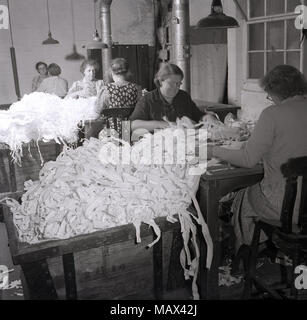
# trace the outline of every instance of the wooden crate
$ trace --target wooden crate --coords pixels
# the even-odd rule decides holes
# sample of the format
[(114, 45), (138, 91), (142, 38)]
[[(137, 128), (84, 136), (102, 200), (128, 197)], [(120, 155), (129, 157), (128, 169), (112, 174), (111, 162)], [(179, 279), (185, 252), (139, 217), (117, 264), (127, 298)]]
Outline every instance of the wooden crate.
[[(40, 156), (36, 143), (32, 142), (27, 146), (23, 147), (22, 153), (23, 153), (21, 160), (21, 166), (20, 166), (13, 162), (10, 153), (10, 149), (4, 146), (0, 147), (0, 199), (4, 197), (8, 193), (23, 191), (24, 189), (24, 182), (30, 179), (37, 180), (39, 176), (39, 172), (42, 167)], [(52, 160), (55, 160), (62, 150), (62, 145), (52, 142), (45, 143), (43, 142), (39, 142), (39, 146), (42, 157), (45, 162)]]
[(3, 213), (8, 235), (10, 250), (14, 264), (20, 265), (23, 273), (22, 280), (26, 299), (140, 299), (162, 299), (164, 294), (171, 290), (186, 287), (190, 283), (185, 281), (179, 258), (182, 247), (182, 237), (179, 223), (168, 223), (164, 217), (156, 219), (162, 233), (161, 240), (149, 249), (145, 247), (155, 239), (151, 228), (143, 224), (141, 228), (141, 235), (142, 241), (139, 245), (135, 243), (135, 229), (132, 224), (121, 226), (71, 238), (66, 240), (49, 241), (31, 245), (19, 242), (11, 214), (6, 207)]

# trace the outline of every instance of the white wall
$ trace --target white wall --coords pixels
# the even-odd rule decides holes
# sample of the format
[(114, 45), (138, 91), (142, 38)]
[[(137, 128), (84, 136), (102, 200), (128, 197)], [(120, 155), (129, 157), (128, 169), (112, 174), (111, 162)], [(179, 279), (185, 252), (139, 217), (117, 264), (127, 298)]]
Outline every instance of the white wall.
[[(70, 0), (49, 0), (50, 21), (53, 38), (61, 42), (57, 45), (41, 45), (42, 41), (46, 39), (48, 30), (46, 0), (10, 0), (10, 5), (12, 28), (15, 49), (21, 94), (29, 93), (31, 89), (31, 80), (36, 75), (35, 62), (42, 61), (49, 63), (54, 62), (60, 65), (62, 69), (62, 76), (68, 80), (69, 84), (81, 77), (79, 70), (80, 61), (66, 61), (64, 57), (72, 52), (72, 24), (70, 4)], [(134, 44), (153, 44), (153, 13), (151, 0), (114, 0), (111, 7), (112, 19), (112, 35), (115, 42)], [(12, 103), (17, 99), (14, 89), (14, 83), (9, 50), (10, 44), (9, 31), (0, 29), (0, 104)], [(86, 56), (86, 49), (81, 47), (91, 40), (94, 28), (94, 17), (93, 0), (73, 0), (76, 32), (76, 43), (78, 52)], [(6, 4), (5, 0), (0, 0), (0, 4)]]
[(254, 121), (258, 119), (260, 114), (269, 104), (266, 98), (266, 95), (260, 87), (257, 80), (247, 80), (247, 55), (246, 51), (247, 45), (247, 25), (241, 13), (237, 9), (233, 1), (229, 1), (227, 14), (236, 18), (240, 25), (240, 28), (232, 29), (228, 29), (228, 97), (229, 103), (241, 106), (241, 110), (239, 113), (239, 117), (244, 120), (250, 120)]
[[(45, 0), (10, 0), (13, 35), (17, 61), (21, 94), (30, 93), (32, 79), (36, 74), (34, 66), (37, 61), (56, 62), (62, 67), (62, 76), (68, 80), (69, 84), (81, 77), (79, 70), (80, 62), (66, 61), (64, 56), (72, 52), (72, 32), (70, 4), (70, 0), (49, 0), (50, 7), (51, 29), (54, 38), (60, 41), (59, 45), (44, 46), (40, 43), (47, 37), (47, 17)], [(237, 18), (241, 27), (237, 29), (228, 30), (228, 93), (229, 103), (242, 106), (242, 118), (257, 117), (266, 102), (264, 95), (256, 85), (250, 86), (246, 82), (245, 72), (244, 31), (245, 25), (232, 0), (223, 1), (225, 13)], [(111, 7), (112, 35), (113, 41), (123, 44), (153, 44), (153, 15), (152, 0), (114, 0)], [(0, 105), (16, 101), (16, 96), (14, 90), (14, 83), (9, 51), (10, 43), (8, 30), (0, 29)], [(82, 46), (91, 39), (94, 27), (93, 12), (93, 0), (73, 0), (75, 12), (76, 42), (79, 53), (86, 55), (86, 51)], [(211, 7), (211, 0), (190, 0), (190, 24), (195, 26), (198, 20), (208, 15)], [(0, 0), (0, 4), (4, 4), (7, 0)], [(216, 85), (212, 79), (212, 87)], [(204, 69), (208, 68), (208, 64)]]
[[(228, 103), (241, 106), (241, 112), (239, 112), (239, 117), (246, 120), (257, 120), (262, 110), (270, 104), (266, 99), (266, 95), (259, 86), (257, 81), (247, 81), (246, 78), (247, 70), (246, 47), (246, 23), (243, 17), (236, 7), (234, 1), (230, 0), (224, 0), (223, 3), (224, 13), (237, 19), (241, 27), (233, 29), (228, 29), (227, 43), (228, 63)], [(199, 19), (208, 15), (209, 14), (212, 1), (190, 0), (190, 15), (191, 25), (195, 25)], [(217, 82), (213, 80), (212, 86), (218, 86)], [(211, 89), (207, 96), (212, 95), (213, 90)], [(208, 65), (204, 68), (204, 69), (208, 68)]]
[[(60, 65), (62, 69), (62, 76), (68, 80), (70, 85), (75, 80), (80, 77), (79, 68), (80, 62), (73, 62), (65, 60), (65, 55), (72, 53), (72, 24), (70, 6), (70, 0), (49, 0), (51, 30), (53, 37), (61, 43), (57, 45), (41, 45), (42, 41), (46, 39), (48, 31), (47, 22), (46, 2), (41, 0), (11, 0), (10, 5), (12, 30), (16, 55), (21, 94), (30, 93), (32, 77), (36, 75), (35, 64), (38, 61), (44, 61), (48, 64), (54, 62)], [(76, 43), (79, 53), (85, 55), (86, 51), (80, 47), (86, 43), (91, 36), (93, 28), (93, 10), (91, 6), (91, 1), (74, 0), (75, 4), (74, 6), (76, 35)], [(0, 80), (1, 96), (0, 103), (8, 103), (16, 100), (11, 64), (9, 57), (9, 42), (8, 31), (0, 31), (1, 51), (1, 74), (4, 73)], [(5, 89), (3, 87), (6, 78)]]

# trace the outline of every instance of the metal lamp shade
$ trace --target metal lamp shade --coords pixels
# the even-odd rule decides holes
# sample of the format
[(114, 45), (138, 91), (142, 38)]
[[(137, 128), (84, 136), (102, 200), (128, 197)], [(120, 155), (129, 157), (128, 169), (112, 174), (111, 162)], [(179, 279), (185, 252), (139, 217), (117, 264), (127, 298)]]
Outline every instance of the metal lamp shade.
[(60, 42), (52, 38), (52, 36), (51, 32), (48, 32), (48, 38), (41, 43), (44, 45), (53, 44), (57, 44)]
[(211, 14), (207, 17), (202, 19), (197, 23), (197, 27), (200, 28), (234, 28), (239, 27), (239, 25), (237, 21), (233, 18), (224, 14), (215, 14), (211, 15)]
[(77, 52), (76, 47), (75, 43), (74, 45), (73, 43), (73, 53), (69, 55), (68, 55), (64, 58), (67, 60), (81, 60), (85, 59), (85, 57)]
[(59, 43), (60, 42), (52, 38), (51, 30), (50, 25), (50, 21), (49, 6), (49, 2), (48, 0), (46, 1), (47, 11), (48, 27), (48, 38), (42, 42), (43, 45), (56, 44), (57, 44)]
[(95, 40), (92, 41), (87, 43), (86, 46), (87, 49), (104, 49), (108, 48), (107, 44), (106, 44), (101, 41), (93, 41)]
[(200, 20), (197, 24), (197, 28), (234, 28), (239, 27), (237, 20), (232, 17), (228, 16), (223, 13), (223, 8), (221, 0), (214, 0), (212, 1), (211, 10), (211, 14), (207, 17)]
[(102, 42), (101, 38), (100, 38), (97, 30), (95, 30), (95, 32), (93, 36), (93, 40), (87, 43), (86, 46), (87, 49), (104, 49), (108, 48), (108, 46), (107, 44)]

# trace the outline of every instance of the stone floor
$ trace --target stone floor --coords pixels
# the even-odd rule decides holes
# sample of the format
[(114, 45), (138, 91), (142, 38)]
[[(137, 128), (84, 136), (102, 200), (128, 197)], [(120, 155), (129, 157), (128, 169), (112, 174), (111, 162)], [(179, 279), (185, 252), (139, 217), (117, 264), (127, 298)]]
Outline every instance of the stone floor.
[[(19, 267), (14, 266), (12, 262), (6, 237), (5, 225), (0, 222), (0, 265), (6, 265), (9, 270), (9, 282), (14, 288), (4, 290), (0, 290), (0, 300), (24, 300), (23, 291), (20, 282), (20, 271)], [(269, 259), (263, 258), (260, 262), (258, 272), (264, 276), (267, 281), (274, 283), (279, 281), (281, 277), (280, 265), (271, 263)], [(243, 287), (243, 279), (238, 283), (234, 283), (229, 286), (224, 285), (220, 287), (220, 300), (237, 300), (241, 299)], [(191, 286), (187, 285), (186, 289), (180, 289), (166, 292), (164, 296), (164, 300), (192, 300), (193, 298), (191, 292)], [(231, 284), (230, 283), (232, 279), (226, 276), (223, 283)], [(263, 296), (257, 296), (255, 299), (263, 298)], [(224, 276), (225, 272), (223, 272)]]

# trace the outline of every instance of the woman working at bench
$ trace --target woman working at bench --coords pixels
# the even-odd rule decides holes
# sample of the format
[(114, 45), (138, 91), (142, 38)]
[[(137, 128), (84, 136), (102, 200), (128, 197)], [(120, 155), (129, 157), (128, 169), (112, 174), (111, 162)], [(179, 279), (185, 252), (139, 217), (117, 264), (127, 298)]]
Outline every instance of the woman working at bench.
[(94, 60), (84, 60), (81, 65), (80, 71), (84, 77), (82, 79), (74, 82), (68, 92), (66, 98), (76, 98), (74, 99), (83, 98), (87, 98), (91, 97), (96, 96), (100, 93), (103, 88), (104, 84), (103, 80), (96, 80), (95, 75), (96, 72), (99, 68), (99, 64)]
[(169, 126), (168, 122), (163, 120), (164, 116), (169, 122), (176, 122), (176, 119), (185, 116), (198, 123), (204, 115), (197, 107), (188, 93), (180, 89), (184, 75), (182, 70), (176, 65), (167, 63), (162, 65), (155, 77), (154, 81), (157, 88), (154, 90), (146, 94), (137, 103), (134, 111), (130, 117), (131, 122), (131, 130), (133, 131), (137, 129), (145, 129), (149, 131), (153, 131), (156, 129), (163, 129)]
[[(208, 159), (212, 156), (223, 160), (240, 167), (253, 167), (262, 159), (264, 168), (264, 179), (259, 183), (240, 191), (237, 195), (232, 208), (234, 229), (236, 237), (236, 250), (242, 245), (250, 245), (252, 238), (254, 226), (254, 220), (259, 217), (271, 220), (279, 221), (285, 186), (285, 181), (280, 170), (281, 165), (285, 163), (291, 158), (307, 156), (307, 145), (306, 141), (307, 133), (307, 86), (306, 80), (301, 72), (290, 65), (281, 65), (276, 67), (263, 78), (260, 83), (266, 93), (274, 104), (262, 112), (252, 135), (245, 145), (239, 150), (229, 150), (218, 146), (208, 147)], [(298, 210), (293, 214), (297, 221)], [(262, 235), (261, 241), (267, 240)]]

